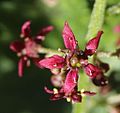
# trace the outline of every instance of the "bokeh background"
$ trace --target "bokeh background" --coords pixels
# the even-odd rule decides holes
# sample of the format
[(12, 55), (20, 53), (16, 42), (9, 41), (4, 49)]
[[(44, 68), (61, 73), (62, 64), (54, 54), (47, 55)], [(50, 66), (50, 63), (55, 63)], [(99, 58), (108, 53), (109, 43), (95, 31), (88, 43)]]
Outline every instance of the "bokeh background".
[[(60, 113), (70, 113), (72, 109), (71, 104), (63, 100), (53, 102), (48, 100), (50, 96), (44, 92), (44, 86), (50, 87), (50, 77), (51, 73), (46, 70), (41, 70), (32, 64), (30, 68), (25, 69), (24, 77), (19, 78), (17, 72), (17, 65), (18, 59), (15, 53), (14, 53), (8, 48), (11, 42), (20, 38), (20, 32), (22, 24), (26, 21), (30, 19), (32, 23), (31, 26), (33, 36), (43, 27), (49, 25), (54, 25), (54, 31), (50, 33), (42, 44), (43, 45), (48, 48), (56, 49), (59, 48), (64, 48), (61, 32), (65, 21), (68, 21), (78, 41), (81, 48), (84, 48), (86, 42), (85, 38), (88, 28), (90, 17), (94, 2), (94, 0), (0, 0), (0, 113)], [(120, 81), (120, 62), (118, 58), (101, 58), (101, 60), (110, 63), (110, 70), (107, 75), (109, 78), (109, 86), (103, 89), (105, 93), (101, 93), (91, 99), (93, 103), (89, 108), (89, 110), (85, 113), (120, 113)], [(108, 0), (106, 9), (104, 25), (103, 26), (104, 34), (99, 47), (100, 50), (109, 51), (114, 51), (119, 47), (115, 45), (116, 41), (120, 38), (120, 32), (116, 33), (113, 28), (117, 25), (120, 25), (120, 5), (119, 0)], [(84, 103), (81, 112), (82, 113), (90, 101), (88, 97), (86, 103)], [(82, 83), (87, 86), (90, 84), (84, 84), (84, 78)], [(101, 88), (96, 90), (100, 92)], [(110, 92), (108, 88), (108, 87), (110, 87)]]

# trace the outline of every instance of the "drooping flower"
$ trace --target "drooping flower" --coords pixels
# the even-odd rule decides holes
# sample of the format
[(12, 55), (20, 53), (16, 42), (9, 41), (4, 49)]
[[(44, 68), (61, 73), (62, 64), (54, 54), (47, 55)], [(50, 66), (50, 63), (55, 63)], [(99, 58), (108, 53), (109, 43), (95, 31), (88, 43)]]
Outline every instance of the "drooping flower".
[[(59, 95), (54, 95), (61, 98), (61, 95), (62, 95), (63, 98), (63, 95), (67, 95), (71, 94), (71, 96), (74, 91), (72, 90), (74, 90), (76, 86), (77, 88), (78, 76), (79, 78), (78, 73), (79, 69), (83, 68), (86, 74), (92, 79), (96, 77), (97, 75), (101, 74), (101, 69), (96, 66), (90, 63), (88, 63), (88, 56), (89, 56), (93, 55), (96, 51), (98, 47), (101, 36), (103, 32), (104, 31), (98, 31), (97, 36), (92, 39), (87, 43), (84, 51), (79, 49), (77, 42), (73, 33), (67, 22), (65, 22), (64, 28), (62, 34), (65, 46), (67, 50), (67, 51), (58, 49), (60, 50), (58, 51), (64, 52), (65, 55), (63, 56), (54, 55), (54, 56), (47, 58), (44, 59), (39, 62), (39, 64), (42, 68), (43, 67), (50, 69), (52, 73), (53, 68), (54, 69), (60, 69), (65, 71), (66, 73), (66, 75), (63, 86), (62, 87), (58, 94)], [(62, 94), (61, 94), (61, 90), (62, 90)], [(76, 90), (75, 92), (77, 92)]]
[(49, 90), (46, 86), (45, 89), (45, 91), (53, 96), (50, 97), (50, 100), (54, 100), (52, 101), (57, 100), (58, 100), (63, 98), (67, 100), (69, 102), (75, 103), (80, 102), (82, 102), (82, 97), (85, 96), (93, 96), (97, 93), (89, 91), (84, 91), (84, 89), (83, 89), (80, 91), (78, 91), (77, 86), (75, 87), (74, 88), (71, 92), (66, 94), (67, 93), (65, 93), (63, 88), (59, 89), (59, 90), (55, 88), (53, 90)]
[(41, 46), (41, 45), (37, 43), (42, 42), (40, 41), (44, 40), (45, 36), (51, 31), (53, 30), (53, 27), (51, 26), (47, 26), (49, 27), (43, 28), (33, 39), (32, 36), (30, 34), (31, 30), (30, 26), (31, 22), (30, 21), (26, 21), (22, 26), (21, 31), (21, 35), (20, 33), (21, 38), (23, 38), (22, 42), (21, 40), (15, 41), (10, 44), (10, 49), (15, 52), (17, 53), (18, 57), (20, 57), (20, 59), (18, 63), (18, 73), (19, 77), (22, 77), (23, 73), (23, 70), (26, 65), (27, 67), (30, 66), (30, 59), (32, 59), (34, 61), (41, 59), (39, 57), (38, 50)]
[(94, 57), (94, 65), (95, 63), (97, 67), (98, 66), (101, 70), (101, 74), (100, 72), (96, 77), (92, 79), (93, 84), (100, 87), (106, 86), (108, 83), (108, 77), (103, 74), (107, 72), (108, 72), (109, 68), (109, 65), (108, 64), (103, 62), (96, 57), (95, 59)]

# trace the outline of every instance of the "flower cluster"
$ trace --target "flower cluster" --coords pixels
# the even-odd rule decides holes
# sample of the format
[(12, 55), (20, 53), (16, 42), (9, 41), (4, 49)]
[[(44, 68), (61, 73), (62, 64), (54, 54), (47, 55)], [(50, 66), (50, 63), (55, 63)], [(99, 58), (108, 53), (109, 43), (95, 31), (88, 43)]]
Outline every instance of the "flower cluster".
[(46, 86), (44, 90), (48, 93), (52, 94), (51, 98), (49, 99), (53, 100), (57, 100), (62, 98), (66, 98), (68, 100), (66, 101), (76, 102), (80, 102), (82, 101), (82, 97), (83, 95), (87, 95), (91, 96), (96, 94), (94, 92), (86, 91), (78, 91), (78, 82), (79, 74), (78, 74), (80, 69), (83, 69), (85, 73), (89, 76), (90, 79), (94, 81), (97, 80), (102, 84), (100, 85), (104, 85), (107, 83), (106, 80), (107, 79), (103, 80), (104, 78), (102, 70), (99, 67), (92, 64), (88, 62), (88, 57), (96, 53), (101, 36), (103, 32), (104, 31), (98, 31), (97, 36), (92, 39), (86, 44), (85, 49), (86, 50), (81, 50), (78, 45), (77, 41), (70, 27), (66, 21), (64, 27), (62, 34), (62, 35), (66, 49), (65, 50), (59, 49), (59, 51), (64, 53), (64, 56), (55, 55), (44, 59), (39, 61), (40, 68), (41, 67), (50, 69), (53, 74), (52, 78), (51, 76), (51, 81), (53, 85), (54, 86), (59, 88), (54, 88), (53, 90), (49, 90)]
[(42, 41), (43, 41), (45, 37), (49, 32), (53, 30), (53, 27), (51, 26), (44, 28), (33, 38), (30, 34), (31, 31), (30, 26), (31, 23), (32, 22), (28, 21), (23, 24), (23, 25), (21, 29), (21, 35), (20, 35), (23, 40), (21, 41), (15, 41), (11, 43), (10, 48), (12, 51), (16, 52), (20, 59), (18, 63), (18, 73), (21, 78), (23, 74), (23, 70), (25, 66), (30, 66), (30, 60), (32, 60), (38, 67), (42, 68), (46, 68), (50, 69), (51, 73), (53, 74), (51, 77), (51, 82), (54, 87), (53, 90), (49, 90), (46, 86), (45, 91), (50, 94), (51, 94), (50, 100), (58, 100), (64, 98), (69, 102), (75, 103), (77, 102), (81, 102), (84, 95), (91, 96), (95, 95), (96, 93), (94, 92), (82, 90), (79, 91), (78, 89), (79, 69), (83, 69), (86, 74), (95, 85), (99, 86), (103, 86), (107, 84), (108, 82), (104, 74), (109, 68), (109, 66), (98, 59), (94, 59), (94, 64), (90, 63), (89, 63), (88, 59), (90, 55), (91, 56), (96, 53), (99, 43), (101, 36), (103, 33), (103, 31), (98, 31), (97, 36), (88, 41), (86, 45), (84, 50), (81, 50), (78, 45), (78, 43), (70, 27), (66, 21), (64, 27), (62, 34), (63, 39), (64, 41), (65, 49), (59, 49), (57, 50), (63, 54), (61, 55), (57, 55), (57, 54), (50, 57), (47, 57), (43, 59), (41, 59), (39, 55), (41, 47), (42, 49), (43, 47), (38, 43)]
[(20, 59), (18, 63), (18, 73), (19, 77), (22, 77), (23, 73), (23, 70), (25, 66), (29, 67), (30, 65), (30, 59), (32, 59), (35, 63), (38, 60), (40, 60), (38, 52), (41, 47), (42, 46), (38, 43), (42, 41), (43, 41), (47, 33), (48, 34), (51, 30), (52, 32), (53, 28), (52, 26), (47, 26), (49, 27), (43, 28), (33, 39), (32, 36), (30, 34), (31, 30), (30, 26), (31, 22), (30, 21), (26, 21), (22, 26), (21, 31), (21, 35), (20, 35), (23, 40), (21, 41), (17, 40), (19, 41), (15, 41), (10, 44), (10, 49), (15, 52), (16, 52), (18, 57), (20, 57)]

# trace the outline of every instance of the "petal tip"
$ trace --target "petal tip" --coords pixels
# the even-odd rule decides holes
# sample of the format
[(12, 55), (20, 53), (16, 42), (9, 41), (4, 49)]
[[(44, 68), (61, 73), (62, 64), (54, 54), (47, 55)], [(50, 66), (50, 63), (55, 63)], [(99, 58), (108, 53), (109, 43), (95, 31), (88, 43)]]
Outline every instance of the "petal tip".
[(97, 35), (100, 36), (104, 33), (101, 29), (100, 31), (98, 31)]
[(68, 25), (68, 21), (66, 20), (64, 24), (65, 26)]

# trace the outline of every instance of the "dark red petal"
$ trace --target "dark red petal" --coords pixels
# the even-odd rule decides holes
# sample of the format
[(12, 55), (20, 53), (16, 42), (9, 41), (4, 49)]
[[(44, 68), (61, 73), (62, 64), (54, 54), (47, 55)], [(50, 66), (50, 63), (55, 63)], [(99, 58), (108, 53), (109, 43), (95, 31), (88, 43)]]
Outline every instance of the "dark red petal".
[(55, 94), (50, 97), (50, 100), (54, 100), (53, 101), (61, 99), (64, 97), (64, 94), (58, 93), (59, 94)]
[(95, 85), (101, 87), (102, 86), (106, 86), (108, 83), (108, 78), (106, 76), (105, 77), (103, 73), (100, 74), (94, 78), (93, 77), (92, 81), (94, 84)]
[(54, 91), (52, 90), (50, 90), (46, 87), (44, 87), (44, 89), (47, 93), (52, 94), (54, 94)]
[(58, 68), (62, 68), (65, 64), (65, 59), (63, 57), (56, 55), (53, 56), (42, 60), (39, 62), (39, 64), (42, 68), (43, 67), (50, 69)]
[(50, 97), (50, 100), (54, 100), (52, 101), (62, 99), (64, 97), (64, 93), (62, 91), (60, 94), (59, 90), (57, 94), (56, 93), (55, 95), (53, 90), (50, 90), (46, 87), (44, 87), (44, 90), (48, 93), (53, 95)]
[(27, 21), (22, 25), (21, 32), (22, 37), (29, 37), (30, 35), (30, 30), (31, 32), (30, 26), (31, 22), (29, 21)]
[(85, 66), (84, 65), (84, 70), (87, 75), (91, 78), (95, 78), (97, 75), (101, 74), (101, 70), (96, 66), (93, 65), (93, 64), (89, 64)]
[(82, 96), (77, 94), (78, 93), (72, 95), (72, 101), (75, 103), (82, 102)]
[(65, 22), (64, 28), (62, 34), (65, 46), (67, 49), (72, 50), (76, 49), (77, 43), (77, 42), (73, 33), (67, 22)]
[(67, 95), (68, 94), (74, 89), (77, 84), (78, 78), (78, 70), (74, 69), (75, 70), (70, 70), (67, 74), (64, 85), (64, 91)]
[(110, 68), (108, 63), (105, 63), (101, 61), (98, 63), (100, 63), (99, 66), (102, 70), (102, 71), (107, 72)]
[(15, 52), (21, 52), (23, 48), (24, 50), (25, 46), (23, 42), (17, 41), (15, 41), (10, 44), (10, 49)]
[(85, 51), (86, 55), (93, 55), (96, 51), (96, 50), (98, 47), (101, 36), (103, 33), (103, 31), (98, 31), (97, 36), (89, 41), (86, 45)]
[(50, 32), (53, 30), (53, 26), (49, 26), (44, 28), (38, 33), (38, 34), (35, 38), (35, 40), (39, 41), (44, 40), (45, 36)]
[(89, 91), (85, 91), (82, 93), (88, 96), (93, 96), (97, 93)]
[(46, 35), (53, 30), (53, 26), (48, 26), (44, 28), (39, 32), (40, 37), (41, 36), (45, 36)]
[(18, 73), (19, 77), (22, 77), (23, 75), (24, 68), (27, 64), (27, 60), (23, 59), (25, 58), (24, 57), (20, 58), (20, 59), (18, 63)]

